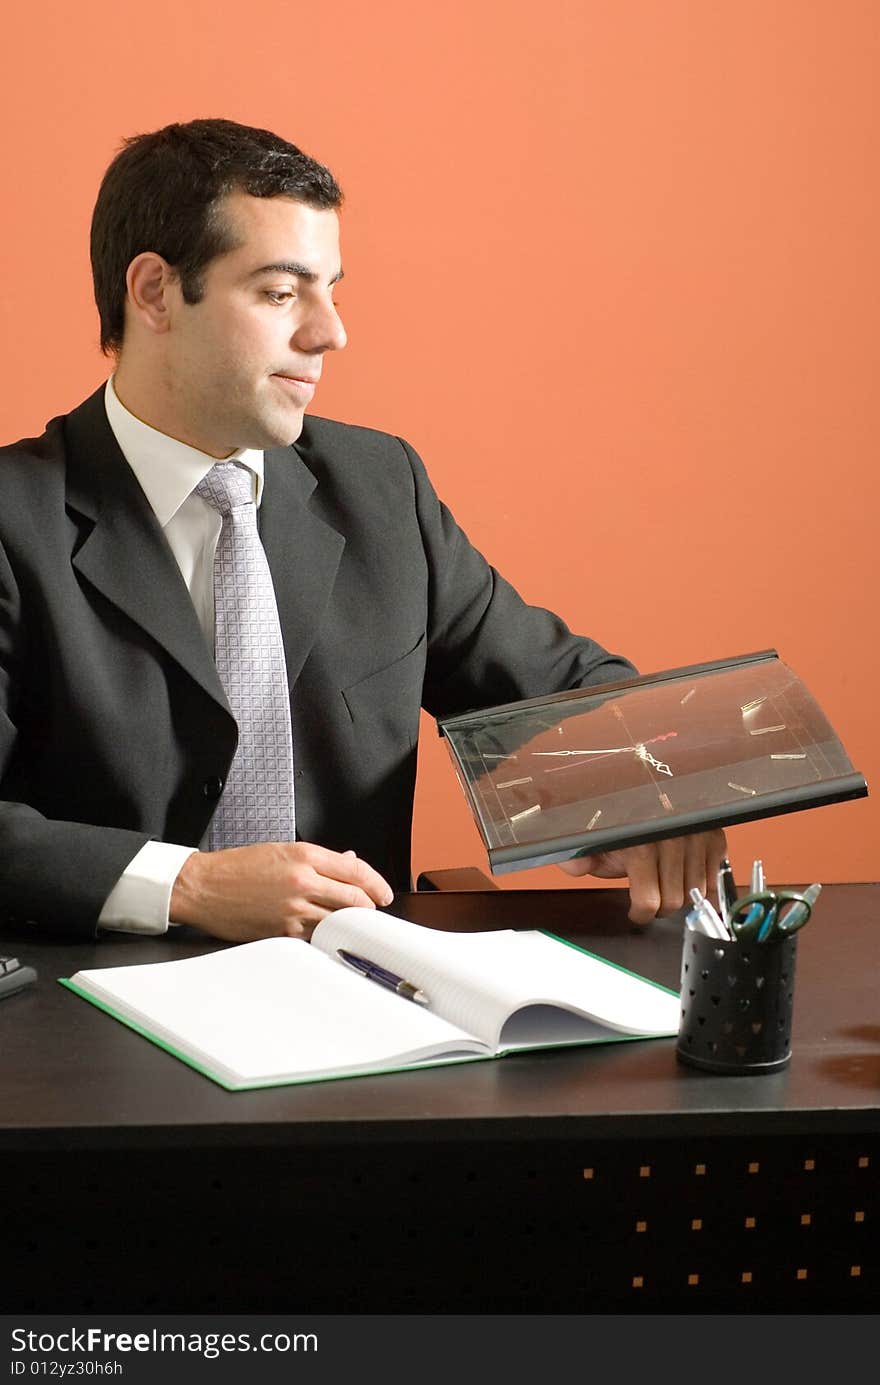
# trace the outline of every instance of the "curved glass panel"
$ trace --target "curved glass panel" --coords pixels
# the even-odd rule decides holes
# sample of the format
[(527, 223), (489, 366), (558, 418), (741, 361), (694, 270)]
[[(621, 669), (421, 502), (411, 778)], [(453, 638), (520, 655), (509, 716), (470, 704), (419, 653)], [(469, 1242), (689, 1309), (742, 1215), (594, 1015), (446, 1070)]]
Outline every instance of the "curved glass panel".
[(460, 782), (487, 849), (491, 870), (498, 873), (867, 795), (866, 781), (854, 768), (825, 714), (798, 676), (772, 650), (469, 713), (440, 721)]

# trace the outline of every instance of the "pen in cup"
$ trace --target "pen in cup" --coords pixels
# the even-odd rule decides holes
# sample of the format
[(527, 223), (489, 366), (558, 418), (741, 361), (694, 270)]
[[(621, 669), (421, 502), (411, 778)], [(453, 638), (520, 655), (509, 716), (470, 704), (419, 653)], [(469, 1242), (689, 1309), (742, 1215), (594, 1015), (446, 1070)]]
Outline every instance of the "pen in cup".
[(393, 991), (401, 997), (426, 1007), (430, 1003), (427, 995), (419, 987), (390, 971), (367, 959), (343, 949), (338, 949), (339, 957), (362, 975)]
[(794, 933), (807, 922), (811, 914), (812, 908), (822, 889), (822, 885), (814, 882), (803, 891), (804, 902), (795, 902), (782, 917), (778, 919), (776, 927), (778, 935), (788, 936)]
[(718, 940), (731, 941), (731, 935), (714, 907), (698, 888), (694, 887), (689, 892), (694, 907), (689, 911), (686, 921), (692, 926), (696, 926), (708, 936)]
[(733, 907), (736, 901), (736, 889), (730, 861), (725, 857), (722, 861), (717, 874), (717, 886), (719, 905), (722, 920), (729, 934), (729, 921)]

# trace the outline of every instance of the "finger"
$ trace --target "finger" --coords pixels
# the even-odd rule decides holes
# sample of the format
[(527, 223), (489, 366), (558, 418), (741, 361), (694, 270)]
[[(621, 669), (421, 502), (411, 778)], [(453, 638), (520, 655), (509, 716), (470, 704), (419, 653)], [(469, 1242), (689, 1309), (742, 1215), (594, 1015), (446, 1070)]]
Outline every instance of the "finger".
[(290, 921), (286, 930), (288, 936), (301, 937), (310, 942), (314, 931), (318, 924), (333, 911), (314, 904), (311, 915), (308, 919), (303, 918)]
[(718, 893), (718, 871), (727, 849), (724, 833), (718, 830), (694, 835), (688, 839), (688, 849), (685, 866), (686, 880), (686, 890), (697, 887), (717, 908), (719, 904)]
[(662, 917), (667, 917), (681, 909), (685, 901), (685, 883), (686, 837), (674, 837), (658, 843), (658, 861), (660, 892), (660, 901), (659, 912)]
[(717, 879), (718, 871), (724, 858), (728, 855), (728, 848), (725, 833), (720, 828), (707, 834), (706, 865), (708, 879), (715, 883), (717, 891)]
[(587, 874), (604, 879), (621, 878), (627, 876), (626, 851), (598, 853), (557, 864), (569, 875), (580, 876)]
[(375, 901), (356, 885), (315, 875), (310, 879), (299, 881), (300, 895), (292, 901), (291, 913), (295, 916), (317, 921), (319, 915), (345, 908), (376, 909)]
[(692, 834), (683, 839), (685, 846), (685, 854), (683, 867), (686, 902), (690, 903), (690, 890), (696, 888), (714, 904), (717, 891), (717, 881), (714, 875), (709, 872), (707, 862), (706, 842), (703, 834)]
[[(385, 906), (391, 903), (394, 897), (392, 888), (384, 878), (352, 850), (340, 853), (312, 844), (296, 844), (304, 848), (303, 857), (320, 878), (342, 882), (354, 886), (374, 904)], [(335, 907), (348, 907), (343, 904)]]
[(594, 873), (594, 865), (602, 858), (591, 855), (571, 859), (558, 863), (559, 869), (568, 875), (574, 877), (581, 877), (585, 875)]
[(628, 917), (634, 924), (647, 924), (656, 917), (661, 903), (661, 890), (659, 873), (658, 852), (656, 845), (644, 845), (630, 848), (624, 853), (630, 885), (630, 908)]

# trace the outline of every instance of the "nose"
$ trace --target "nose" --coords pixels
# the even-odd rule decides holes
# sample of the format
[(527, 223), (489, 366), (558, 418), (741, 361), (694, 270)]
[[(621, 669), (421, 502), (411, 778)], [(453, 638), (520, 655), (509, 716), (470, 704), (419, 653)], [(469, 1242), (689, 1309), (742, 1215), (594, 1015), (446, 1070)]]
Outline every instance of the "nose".
[(347, 335), (336, 305), (330, 300), (314, 304), (308, 315), (298, 326), (293, 339), (294, 344), (302, 350), (317, 351), (342, 350), (347, 343)]

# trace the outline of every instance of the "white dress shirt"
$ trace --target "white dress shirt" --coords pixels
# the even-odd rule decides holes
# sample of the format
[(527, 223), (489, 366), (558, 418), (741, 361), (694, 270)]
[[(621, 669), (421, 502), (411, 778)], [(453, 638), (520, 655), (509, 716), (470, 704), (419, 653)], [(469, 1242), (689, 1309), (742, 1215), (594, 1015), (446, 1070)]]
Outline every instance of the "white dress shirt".
[[(202, 628), (212, 650), (214, 629), (213, 560), (223, 522), (220, 513), (192, 492), (218, 459), (163, 434), (133, 416), (118, 399), (111, 378), (105, 387), (105, 405), (108, 421), (118, 444), (157, 517), (192, 598)], [(111, 930), (144, 933), (166, 932), (172, 887), (182, 866), (195, 848), (151, 840), (136, 854), (106, 900), (99, 917), (99, 927)], [(253, 472), (256, 504), (260, 504), (263, 486), (263, 453), (241, 449), (230, 456)]]

